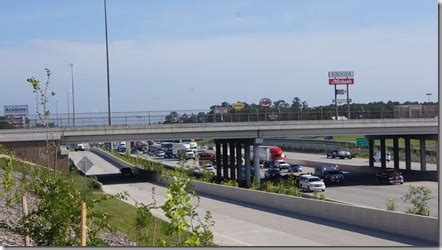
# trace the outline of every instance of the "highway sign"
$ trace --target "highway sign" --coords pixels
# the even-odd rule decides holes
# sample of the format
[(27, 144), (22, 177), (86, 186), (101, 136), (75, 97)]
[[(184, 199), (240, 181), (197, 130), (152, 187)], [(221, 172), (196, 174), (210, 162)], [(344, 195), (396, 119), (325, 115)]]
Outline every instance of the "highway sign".
[(232, 107), (237, 111), (239, 111), (243, 109), (244, 107), (244, 103), (240, 102), (235, 102), (237, 103), (232, 104)]
[(262, 107), (269, 107), (273, 104), (272, 103), (271, 99), (267, 98), (262, 98), (259, 102)]
[(357, 146), (368, 147), (368, 142), (366, 138), (356, 138), (356, 144)]
[(84, 174), (85, 174), (91, 169), (94, 164), (85, 156), (78, 162), (78, 165), (77, 165)]

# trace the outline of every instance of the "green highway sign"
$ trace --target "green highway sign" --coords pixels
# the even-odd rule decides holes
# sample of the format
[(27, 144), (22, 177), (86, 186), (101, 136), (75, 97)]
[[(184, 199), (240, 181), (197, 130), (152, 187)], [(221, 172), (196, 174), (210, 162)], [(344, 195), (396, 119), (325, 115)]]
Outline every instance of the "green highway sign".
[(366, 138), (356, 138), (356, 144), (357, 146), (368, 147), (368, 142)]

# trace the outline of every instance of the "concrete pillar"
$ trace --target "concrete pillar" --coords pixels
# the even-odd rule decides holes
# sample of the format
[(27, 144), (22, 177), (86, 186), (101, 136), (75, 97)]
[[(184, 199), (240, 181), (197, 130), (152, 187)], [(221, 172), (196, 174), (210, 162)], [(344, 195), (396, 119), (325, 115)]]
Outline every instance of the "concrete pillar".
[(370, 167), (374, 167), (374, 158), (373, 160), (374, 156), (374, 141), (373, 139), (369, 139), (368, 141), (369, 153), (369, 165)]
[(216, 141), (215, 140), (216, 153), (216, 157), (215, 162), (217, 169), (217, 177), (219, 177), (219, 179), (222, 175), (221, 171), (222, 167), (221, 158), (221, 147), (220, 142)]
[(394, 165), (394, 169), (399, 170), (399, 138), (393, 138), (393, 151)]
[(126, 154), (130, 155), (131, 153), (131, 143), (130, 145), (131, 142), (130, 141), (126, 141)]
[(251, 163), (250, 154), (250, 149), (251, 145), (247, 143), (245, 145), (244, 143), (245, 159), (245, 171), (246, 171), (245, 175), (246, 181), (246, 185), (248, 188), (251, 184), (251, 170), (250, 161)]
[(259, 152), (259, 144), (255, 144), (253, 145), (254, 155), (253, 159), (254, 165), (254, 182), (258, 184), (260, 183), (260, 169)]
[(233, 141), (229, 143), (229, 150), (230, 160), (229, 158), (230, 176), (229, 176), (231, 179), (235, 179), (235, 148), (235, 144)]
[(381, 154), (381, 168), (386, 168), (386, 151), (385, 142), (385, 138), (381, 138), (380, 140)]
[(228, 178), (228, 144), (227, 142), (223, 142), (222, 145), (222, 162), (223, 176), (224, 178)]
[(407, 171), (411, 170), (411, 147), (410, 138), (405, 138), (405, 161), (406, 169)]
[(240, 169), (241, 171), (242, 159), (242, 146), (241, 142), (237, 142), (236, 145), (236, 165), (235, 163), (236, 171), (236, 178), (239, 182), (241, 176)]
[(424, 172), (426, 171), (426, 148), (425, 139), (420, 139), (420, 159), (421, 171)]

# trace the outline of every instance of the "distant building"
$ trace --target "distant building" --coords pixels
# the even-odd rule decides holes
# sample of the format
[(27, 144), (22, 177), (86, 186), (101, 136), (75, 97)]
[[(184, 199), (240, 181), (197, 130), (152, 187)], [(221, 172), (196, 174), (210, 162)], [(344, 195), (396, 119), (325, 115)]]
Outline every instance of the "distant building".
[(436, 104), (411, 104), (409, 105), (395, 105), (394, 110), (394, 117), (397, 118), (433, 118), (438, 116), (438, 105)]

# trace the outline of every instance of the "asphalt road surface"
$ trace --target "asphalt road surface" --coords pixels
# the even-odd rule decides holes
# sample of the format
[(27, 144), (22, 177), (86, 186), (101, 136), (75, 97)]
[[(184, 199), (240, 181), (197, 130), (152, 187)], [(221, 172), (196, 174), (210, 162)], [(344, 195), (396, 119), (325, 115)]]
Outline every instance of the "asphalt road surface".
[[(213, 229), (216, 244), (223, 246), (397, 246), (424, 245), (429, 243), (407, 237), (398, 236), (346, 225), (338, 223), (295, 214), (284, 213), (274, 210), (270, 210), (255, 206), (217, 199), (213, 197), (201, 197), (197, 212), (203, 217), (206, 210), (211, 211), (215, 225)], [(128, 203), (141, 202), (146, 204), (152, 202), (152, 187), (156, 187), (154, 196), (158, 204), (163, 204), (166, 194), (166, 188), (147, 182), (143, 179), (137, 180), (135, 176), (133, 180), (123, 179), (118, 180), (117, 175), (107, 177), (114, 180), (107, 182), (103, 179), (104, 191), (112, 194), (127, 191), (134, 200), (129, 200)], [(112, 169), (112, 165), (108, 162), (99, 160), (91, 156), (91, 161), (105, 169)], [(164, 218), (160, 211), (153, 211), (156, 216)], [(78, 152), (80, 156), (86, 152)]]

